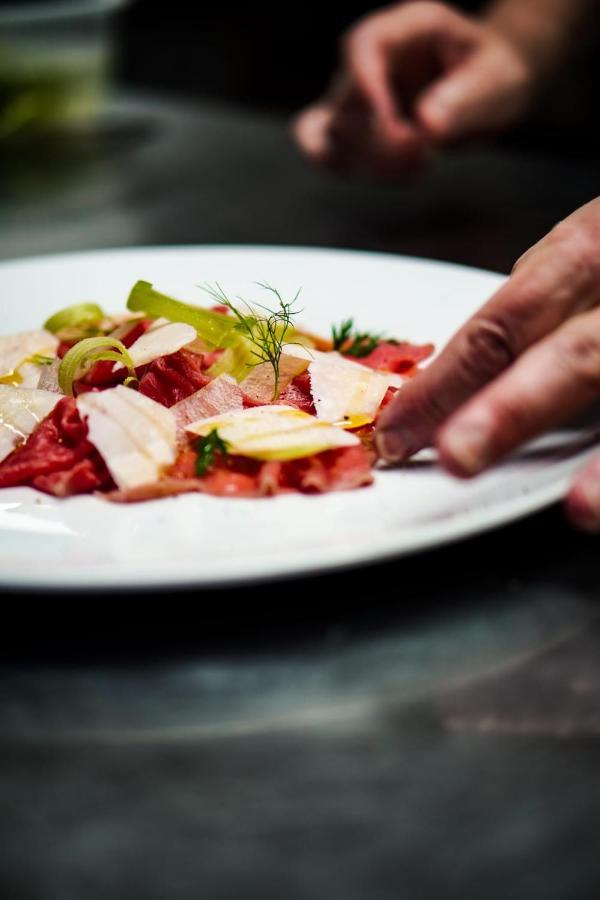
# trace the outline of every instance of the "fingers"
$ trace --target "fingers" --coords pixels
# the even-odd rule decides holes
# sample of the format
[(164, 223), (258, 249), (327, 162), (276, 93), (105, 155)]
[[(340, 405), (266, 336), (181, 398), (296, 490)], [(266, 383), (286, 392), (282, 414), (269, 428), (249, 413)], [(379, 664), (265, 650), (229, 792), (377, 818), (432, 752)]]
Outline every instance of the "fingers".
[(565, 504), (567, 515), (575, 525), (583, 530), (591, 532), (600, 532), (600, 453), (584, 469), (577, 477), (572, 488), (566, 499)]
[[(473, 28), (469, 21), (441, 4), (429, 2), (413, 2), (371, 16), (350, 31), (344, 42), (344, 62), (349, 79), (364, 99), (370, 112), (368, 128), (363, 128), (362, 157), (368, 161), (377, 172), (388, 173), (414, 167), (428, 160), (432, 147), (410, 109), (415, 95), (437, 78), (440, 70), (437, 49), (440, 40), (455, 43)], [(343, 118), (343, 110), (334, 111), (332, 131), (335, 137), (337, 122)], [(348, 138), (348, 133), (339, 128), (340, 136)]]
[(309, 108), (298, 115), (292, 123), (292, 131), (298, 144), (302, 147), (307, 156), (316, 163), (325, 163), (331, 151), (329, 131), (332, 115), (329, 106), (321, 104)]
[(320, 104), (303, 111), (292, 124), (292, 132), (298, 144), (310, 161), (316, 165), (338, 171), (389, 177), (420, 169), (429, 159), (431, 152), (430, 147), (413, 126), (383, 124), (362, 102), (362, 106), (357, 102), (352, 105), (329, 102)]
[(454, 474), (461, 476), (474, 476), (526, 441), (546, 430), (562, 423), (577, 412), (591, 404), (600, 394), (600, 308), (590, 312), (576, 316), (556, 331), (526, 351), (510, 369), (481, 391), (448, 420), (439, 432), (437, 442), (441, 463)]
[[(523, 112), (533, 91), (532, 68), (513, 43), (489, 26), (457, 12), (443, 3), (414, 0), (368, 16), (349, 31), (343, 40), (341, 79), (350, 89), (341, 95), (334, 89), (323, 101), (300, 116), (294, 130), (300, 148), (316, 164), (359, 173), (392, 176), (428, 163), (436, 147), (504, 126)], [(350, 108), (344, 99), (351, 96)]]
[[(431, 144), (404, 102), (404, 95), (415, 93), (415, 78), (419, 91), (432, 80), (431, 67), (432, 48), (440, 35), (472, 28), (466, 19), (437, 2), (412, 2), (368, 17), (352, 29), (344, 39), (341, 74), (325, 100), (303, 112), (297, 119), (293, 131), (300, 147), (313, 162), (333, 168), (386, 176), (421, 167), (431, 157)], [(429, 67), (422, 65), (424, 59), (429, 60)]]
[(600, 263), (597, 248), (600, 243), (600, 201), (594, 201), (557, 226), (540, 247), (519, 265), (513, 276), (479, 312), (463, 326), (436, 360), (422, 373), (402, 390), (381, 415), (376, 435), (377, 445), (382, 456), (389, 461), (401, 461), (431, 443), (440, 424), (469, 398), (503, 371), (531, 345), (559, 327), (567, 318), (592, 307), (600, 300)]
[(449, 71), (422, 94), (417, 107), (417, 117), (428, 134), (438, 142), (450, 142), (499, 129), (517, 117), (526, 104), (529, 96), (527, 87), (530, 77), (526, 64), (510, 46), (499, 40), (485, 40), (477, 49), (465, 56), (464, 60)]
[(380, 13), (371, 17), (354, 27), (343, 40), (343, 63), (348, 77), (376, 115), (383, 121), (394, 121), (399, 113), (395, 98), (392, 92), (389, 77), (388, 42), (386, 31), (389, 15)]

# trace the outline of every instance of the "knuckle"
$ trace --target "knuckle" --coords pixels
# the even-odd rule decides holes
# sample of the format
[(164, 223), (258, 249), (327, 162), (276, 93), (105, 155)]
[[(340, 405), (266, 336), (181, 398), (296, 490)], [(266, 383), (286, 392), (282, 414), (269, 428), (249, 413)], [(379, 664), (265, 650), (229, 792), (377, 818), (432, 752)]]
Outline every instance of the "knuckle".
[(563, 366), (567, 368), (581, 385), (595, 395), (600, 393), (600, 333), (596, 334), (588, 327), (583, 327), (579, 322), (576, 326), (565, 328), (557, 337), (557, 358)]
[(389, 39), (390, 27), (396, 25), (391, 30), (396, 31), (402, 22), (408, 26), (417, 23), (424, 30), (437, 28), (448, 20), (451, 13), (450, 9), (443, 3), (436, 0), (415, 0), (400, 7), (396, 7), (369, 14), (357, 20), (343, 35), (340, 42), (341, 50), (344, 58), (351, 58), (359, 45), (368, 42), (384, 42)]
[(591, 225), (586, 226), (570, 219), (557, 223), (549, 235), (549, 242), (557, 252), (560, 252), (568, 267), (583, 277), (596, 278), (600, 275), (600, 255), (598, 251), (600, 244), (600, 224), (595, 227)]
[(498, 394), (493, 399), (489, 398), (489, 420), (491, 424), (489, 439), (492, 445), (496, 445), (499, 451), (503, 450), (505, 446), (509, 446), (519, 441), (519, 437), (527, 433), (529, 413), (511, 397), (504, 394)]
[(429, 423), (432, 426), (436, 427), (444, 421), (448, 414), (448, 410), (443, 403), (439, 394), (434, 391), (421, 391), (418, 396), (414, 399), (414, 414), (417, 421)]
[(410, 8), (414, 16), (418, 16), (422, 22), (426, 23), (437, 24), (441, 17), (446, 18), (448, 14), (448, 7), (443, 3), (436, 0), (418, 0), (418, 2), (413, 3)]
[(515, 359), (517, 355), (517, 342), (506, 323), (497, 318), (491, 317), (477, 317), (467, 324), (458, 348), (460, 364), (469, 381), (479, 381), (483, 378), (491, 378), (509, 366)]
[(347, 31), (343, 34), (340, 40), (340, 46), (342, 57), (346, 60), (352, 60), (357, 50), (365, 44), (375, 43), (380, 40), (382, 33), (378, 16), (371, 16), (359, 20)]
[(350, 30), (343, 34), (339, 40), (339, 54), (342, 60), (347, 62), (352, 59), (357, 40), (360, 36), (359, 33), (362, 28), (362, 25), (355, 25)]

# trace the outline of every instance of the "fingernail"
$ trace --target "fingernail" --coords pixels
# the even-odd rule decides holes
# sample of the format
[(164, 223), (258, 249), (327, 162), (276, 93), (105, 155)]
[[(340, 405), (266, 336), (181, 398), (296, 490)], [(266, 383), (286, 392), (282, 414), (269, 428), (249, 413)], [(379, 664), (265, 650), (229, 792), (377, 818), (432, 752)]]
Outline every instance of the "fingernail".
[(375, 436), (375, 441), (377, 450), (380, 456), (387, 461), (393, 463), (402, 462), (422, 448), (422, 443), (419, 442), (415, 433), (407, 428), (390, 428), (389, 430), (381, 429), (377, 430)]
[(463, 425), (456, 425), (450, 430), (444, 433), (439, 443), (443, 460), (454, 474), (469, 476), (473, 476), (481, 472), (486, 466), (489, 460), (489, 444), (488, 433), (479, 425), (467, 423)]

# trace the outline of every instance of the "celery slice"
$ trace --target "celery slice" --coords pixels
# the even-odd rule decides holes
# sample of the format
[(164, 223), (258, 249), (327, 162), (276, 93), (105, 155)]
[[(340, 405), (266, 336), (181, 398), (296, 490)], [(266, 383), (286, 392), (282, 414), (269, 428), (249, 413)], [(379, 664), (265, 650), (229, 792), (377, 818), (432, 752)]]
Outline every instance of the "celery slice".
[(80, 341), (69, 350), (62, 360), (59, 368), (58, 377), (59, 386), (63, 393), (69, 396), (73, 396), (73, 384), (76, 379), (81, 376), (86, 367), (97, 361), (106, 360), (120, 363), (129, 370), (129, 379), (136, 379), (134, 363), (127, 349), (121, 341), (108, 337), (92, 337)]
[(94, 303), (85, 302), (73, 305), (60, 310), (47, 319), (43, 327), (52, 334), (56, 334), (67, 329), (78, 327), (84, 325), (92, 325), (98, 323), (107, 317), (101, 307)]
[(149, 282), (138, 281), (131, 290), (127, 303), (128, 309), (135, 312), (142, 312), (153, 318), (165, 318), (174, 322), (182, 322), (192, 326), (196, 329), (198, 336), (213, 348), (236, 347), (241, 337), (235, 330), (236, 320), (219, 313), (174, 299), (155, 290)]
[(227, 348), (219, 359), (208, 369), (207, 374), (214, 378), (226, 373), (239, 382), (243, 380), (247, 377), (250, 370), (256, 363), (253, 353), (253, 348), (249, 341), (240, 335), (238, 335), (236, 344)]

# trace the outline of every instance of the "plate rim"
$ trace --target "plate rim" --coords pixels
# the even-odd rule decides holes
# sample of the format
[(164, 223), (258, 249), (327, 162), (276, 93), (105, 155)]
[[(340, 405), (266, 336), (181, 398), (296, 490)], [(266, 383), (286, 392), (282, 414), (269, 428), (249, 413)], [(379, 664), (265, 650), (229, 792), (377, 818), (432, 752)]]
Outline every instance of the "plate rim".
[(307, 252), (322, 254), (340, 254), (420, 263), (472, 273), (504, 279), (509, 277), (507, 273), (437, 258), (395, 253), (391, 251), (332, 246), (285, 244), (221, 243), (179, 243), (169, 244), (128, 245), (98, 248), (78, 251), (64, 251), (57, 253), (46, 253), (6, 258), (0, 258), (0, 269), (21, 264), (118, 254), (125, 255), (129, 253), (180, 252), (187, 252), (195, 250), (254, 251), (282, 252), (287, 253)]
[[(298, 577), (316, 576), (384, 563), (451, 545), (472, 536), (476, 537), (540, 512), (563, 499), (571, 477), (564, 476), (556, 482), (537, 491), (535, 504), (531, 504), (531, 494), (522, 494), (490, 509), (468, 511), (452, 529), (444, 528), (444, 522), (427, 527), (425, 536), (419, 528), (413, 542), (407, 542), (401, 547), (394, 546), (392, 537), (371, 546), (371, 551), (361, 553), (345, 545), (335, 553), (328, 551), (329, 560), (315, 562), (314, 556), (304, 562), (290, 563), (274, 567), (271, 559), (268, 568), (264, 567), (248, 574), (226, 573), (225, 577), (202, 577), (201, 573), (191, 573), (186, 570), (194, 564), (177, 561), (170, 565), (180, 570), (178, 574), (162, 567), (159, 572), (146, 572), (142, 568), (119, 574), (118, 580), (101, 567), (85, 566), (90, 580), (85, 580), (83, 571), (74, 572), (67, 578), (54, 577), (50, 585), (40, 574), (27, 577), (17, 574), (1, 572), (0, 587), (26, 592), (39, 590), (43, 586), (46, 593), (67, 592), (72, 594), (82, 590), (92, 593), (118, 593), (122, 591), (133, 592), (140, 589), (156, 592), (171, 589), (229, 589), (245, 585), (288, 580)], [(96, 579), (96, 571), (102, 571), (102, 584)]]

